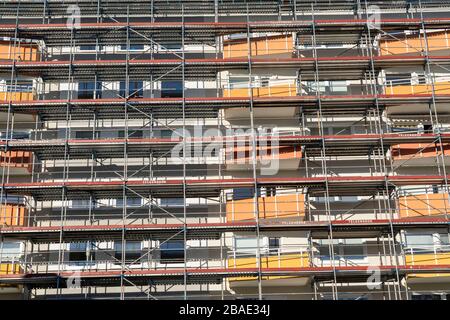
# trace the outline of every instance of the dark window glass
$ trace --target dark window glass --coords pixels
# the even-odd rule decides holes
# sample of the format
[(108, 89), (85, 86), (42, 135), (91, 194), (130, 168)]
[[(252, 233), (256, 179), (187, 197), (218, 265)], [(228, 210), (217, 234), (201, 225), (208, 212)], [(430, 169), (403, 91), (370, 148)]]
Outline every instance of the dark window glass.
[[(130, 81), (129, 84), (129, 98), (142, 98), (143, 96), (143, 81)], [(124, 81), (120, 82), (120, 93), (119, 93), (121, 97), (126, 97), (128, 96), (126, 90), (126, 83), (127, 82)]]
[(102, 88), (101, 89), (101, 84), (99, 81), (96, 86), (94, 82), (80, 82), (78, 85), (78, 98), (81, 99), (88, 99), (101, 98), (101, 94)]
[(163, 138), (168, 139), (173, 137), (171, 136), (175, 134), (174, 133), (172, 130), (161, 130), (160, 133), (160, 137)]
[[(140, 50), (144, 50), (144, 45), (142, 44), (130, 44), (130, 50), (138, 51)], [(121, 46), (121, 50), (127, 50), (127, 46), (126, 44), (122, 44)]]
[(81, 51), (95, 51), (96, 49), (96, 45), (81, 45), (80, 48)]
[(71, 262), (82, 263), (87, 261), (87, 243), (72, 243), (70, 244), (69, 257), (69, 261)]
[(171, 240), (165, 242), (160, 245), (161, 258), (161, 262), (169, 263), (172, 262), (179, 262), (179, 261), (184, 259), (184, 241), (180, 240)]
[(432, 294), (421, 294), (419, 295), (412, 295), (412, 300), (441, 300), (441, 296), (440, 295)]
[[(138, 259), (142, 256), (141, 243), (140, 241), (126, 241), (125, 250), (125, 260), (128, 262), (132, 262)], [(119, 241), (114, 243), (114, 255), (116, 259), (121, 261), (122, 257), (122, 242)]]
[(270, 239), (269, 237), (269, 253), (274, 255), (278, 254), (278, 252), (280, 248), (280, 239), (275, 237), (271, 237)]
[(161, 44), (162, 49), (165, 50), (180, 50), (182, 48), (182, 44), (180, 43), (169, 43), (165, 44)]
[(99, 132), (97, 131), (94, 132), (90, 131), (77, 131), (75, 134), (75, 138), (78, 139), (98, 139), (99, 137)]
[[(237, 189), (233, 189), (233, 200), (248, 199), (253, 198), (254, 196), (254, 188), (235, 188)], [(258, 197), (260, 196), (261, 192), (259, 188), (258, 189)]]
[(161, 84), (161, 97), (164, 98), (179, 98), (183, 96), (183, 88), (182, 81), (163, 81)]
[[(143, 136), (143, 131), (141, 130), (134, 130), (130, 129), (128, 132), (128, 138), (142, 138)], [(119, 132), (118, 130), (118, 137), (121, 138), (125, 138), (125, 132), (124, 130), (120, 130)]]

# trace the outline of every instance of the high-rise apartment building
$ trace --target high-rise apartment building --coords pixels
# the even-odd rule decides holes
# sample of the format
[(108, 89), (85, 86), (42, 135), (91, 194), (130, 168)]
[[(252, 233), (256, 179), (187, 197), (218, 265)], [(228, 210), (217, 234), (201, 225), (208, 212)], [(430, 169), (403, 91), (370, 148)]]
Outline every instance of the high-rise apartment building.
[(0, 299), (316, 299), (450, 299), (449, 184), (450, 122), (450, 0), (347, 1), (259, 0), (146, 0), (142, 1), (110, 0), (13, 0), (0, 2), (0, 122), (1, 130), (0, 257)]

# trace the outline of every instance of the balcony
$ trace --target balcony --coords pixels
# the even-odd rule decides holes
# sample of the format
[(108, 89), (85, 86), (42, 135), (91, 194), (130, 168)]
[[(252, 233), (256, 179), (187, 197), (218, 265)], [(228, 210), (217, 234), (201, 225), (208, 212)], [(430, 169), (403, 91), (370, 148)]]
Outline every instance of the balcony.
[[(261, 254), (261, 270), (272, 268), (293, 268), (310, 267), (310, 261), (308, 253), (306, 252), (292, 253), (284, 253), (278, 252), (273, 255), (269, 255)], [(243, 253), (241, 258), (235, 252), (233, 257), (228, 259), (228, 268), (231, 269), (235, 268), (235, 269), (258, 268), (258, 259), (256, 256), (246, 257)], [(290, 276), (265, 276), (260, 280), (274, 282), (273, 286), (280, 282), (274, 280), (290, 279), (294, 281), (292, 285), (305, 285), (308, 279), (306, 277)], [(238, 282), (249, 281), (255, 283), (256, 277), (237, 277), (233, 278), (229, 278), (230, 286), (239, 286)], [(270, 285), (270, 283), (266, 283), (265, 285)], [(298, 278), (298, 281), (293, 280)]]
[[(396, 39), (389, 39), (381, 40), (379, 45), (380, 49), (380, 55), (384, 56), (389, 55), (418, 55), (426, 52), (426, 43), (423, 34), (406, 34), (402, 35), (395, 35)], [(440, 55), (449, 53), (449, 41), (450, 37), (447, 31), (440, 31), (436, 32), (427, 32), (428, 48), (430, 55)]]
[(13, 263), (0, 263), (0, 275), (6, 275), (19, 274), (23, 273), (23, 270), (19, 263), (11, 262)]
[[(299, 218), (303, 219), (305, 215), (305, 198), (304, 194), (291, 194), (287, 195), (280, 195), (264, 197), (259, 197), (258, 199), (259, 219), (274, 219)], [(254, 201), (252, 197), (251, 199), (233, 200), (228, 201), (226, 205), (226, 214), (228, 222), (250, 220), (256, 220), (256, 213)]]
[[(260, 58), (269, 57), (285, 58), (292, 57), (294, 50), (292, 34), (286, 34), (284, 35), (270, 35), (255, 37), (250, 39), (252, 57), (256, 57)], [(248, 57), (249, 47), (247, 38), (243, 35), (240, 39), (230, 39), (224, 40), (223, 53), (225, 58), (237, 58)]]
[[(259, 170), (273, 170), (277, 172), (281, 170), (295, 170), (299, 167), (302, 156), (302, 151), (300, 146), (261, 146), (256, 148), (257, 152), (256, 159), (256, 168)], [(248, 171), (253, 169), (253, 158), (251, 150), (252, 148), (248, 146), (237, 146), (239, 147), (227, 148), (225, 151), (225, 162), (226, 170), (233, 171)]]
[[(429, 95), (433, 94), (433, 86), (430, 84), (418, 84), (414, 85), (390, 85), (386, 86), (385, 91), (386, 94), (400, 95), (403, 94), (412, 94), (416, 95), (425, 94)], [(434, 90), (435, 94), (450, 94), (450, 82), (436, 82), (434, 85)]]
[[(450, 265), (450, 252), (441, 252), (434, 250), (429, 250), (432, 252), (424, 252), (416, 251), (412, 249), (408, 249), (405, 253), (405, 261), (406, 265)], [(408, 274), (407, 279), (408, 285), (421, 285), (433, 283), (442, 284), (447, 287), (450, 280), (450, 273), (431, 273), (429, 274)]]
[(27, 222), (26, 218), (28, 214), (28, 211), (26, 207), (22, 205), (12, 204), (2, 204), (0, 211), (0, 226), (27, 226)]
[(448, 195), (447, 193), (432, 193), (428, 194), (411, 195), (403, 196), (399, 196), (398, 200), (399, 204), (399, 216), (402, 218), (413, 217), (436, 216), (441, 216), (445, 215), (448, 211), (450, 206)]
[(32, 172), (33, 162), (32, 153), (23, 151), (8, 151), (6, 152), (0, 152), (0, 162), (1, 166), (5, 167), (6, 165), (8, 171), (10, 175), (27, 175)]
[[(253, 97), (274, 97), (297, 96), (297, 89), (296, 85), (293, 81), (292, 83), (278, 84), (273, 85), (265, 87), (257, 87), (252, 88), (252, 93)], [(245, 88), (228, 88), (223, 90), (223, 97), (249, 97), (249, 89), (244, 87)]]
[[(409, 144), (394, 145), (391, 149), (391, 155), (394, 165), (399, 164), (403, 166), (421, 166), (436, 165), (437, 157), (440, 157), (441, 153), (441, 149), (440, 146), (432, 144), (408, 143)], [(444, 142), (442, 150), (443, 151), (444, 161), (448, 164), (447, 156), (450, 156), (450, 144)]]
[(14, 47), (13, 43), (6, 41), (0, 41), (0, 60), (5, 60), (28, 61), (40, 61), (40, 53), (38, 45), (33, 43), (22, 43)]

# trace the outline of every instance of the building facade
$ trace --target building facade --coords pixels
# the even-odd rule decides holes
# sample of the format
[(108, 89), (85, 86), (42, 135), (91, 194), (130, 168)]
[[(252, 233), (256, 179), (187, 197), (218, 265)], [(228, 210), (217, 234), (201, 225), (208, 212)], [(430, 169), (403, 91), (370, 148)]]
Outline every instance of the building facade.
[(24, 1), (7, 1), (0, 4), (0, 124), (1, 128), (0, 261), (0, 299), (184, 299), (421, 300), (450, 298), (449, 181), (450, 129), (450, 1), (332, 1), (267, 0), (141, 1)]

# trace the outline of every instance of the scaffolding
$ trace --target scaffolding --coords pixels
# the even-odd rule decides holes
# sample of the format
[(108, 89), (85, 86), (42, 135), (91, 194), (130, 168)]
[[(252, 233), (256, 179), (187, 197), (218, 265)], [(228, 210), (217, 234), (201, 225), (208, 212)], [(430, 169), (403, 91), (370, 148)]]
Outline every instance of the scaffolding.
[(11, 289), (15, 296), (30, 299), (60, 298), (165, 299), (387, 299), (406, 300), (435, 295), (450, 299), (449, 159), (450, 145), (450, 16), (446, 16), (450, 2), (442, 0), (394, 1), (332, 1), (264, 0), (105, 1), (79, 0), (9, 1), (0, 1), (0, 137), (2, 180), (0, 198), (0, 285)]

